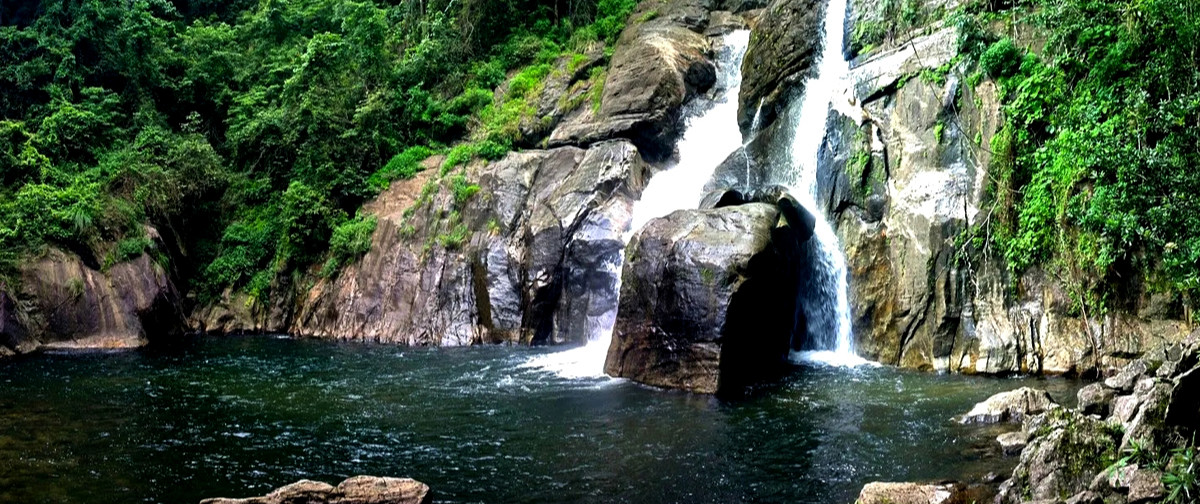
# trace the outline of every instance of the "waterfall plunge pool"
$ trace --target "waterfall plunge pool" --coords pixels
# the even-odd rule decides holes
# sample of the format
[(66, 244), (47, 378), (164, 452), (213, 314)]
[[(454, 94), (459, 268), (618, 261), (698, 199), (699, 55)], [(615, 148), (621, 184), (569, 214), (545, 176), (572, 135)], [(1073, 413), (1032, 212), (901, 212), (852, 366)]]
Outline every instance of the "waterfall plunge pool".
[(1061, 379), (1003, 379), (917, 373), (883, 367), (798, 367), (777, 389), (736, 402), (659, 390), (608, 378), (569, 379), (525, 365), (528, 360), (561, 349), (493, 346), (437, 350), (261, 337), (194, 337), (175, 347), (113, 353), (45, 354), (17, 359), (0, 367), (0, 503), (194, 503), (205, 497), (256, 495), (303, 478), (335, 482), (355, 474), (413, 477), (432, 486), (436, 503), (851, 503), (865, 482), (976, 478), (998, 467), (991, 441), (996, 431), (958, 425), (950, 419), (993, 393), (1028, 385), (1045, 388), (1059, 401), (1071, 404), (1079, 382)]

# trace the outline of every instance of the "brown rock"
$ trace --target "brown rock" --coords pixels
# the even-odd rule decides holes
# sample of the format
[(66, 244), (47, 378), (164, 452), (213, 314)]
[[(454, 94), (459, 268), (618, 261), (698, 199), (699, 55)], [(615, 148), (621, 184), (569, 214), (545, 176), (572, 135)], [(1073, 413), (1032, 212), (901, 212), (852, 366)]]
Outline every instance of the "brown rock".
[(632, 23), (625, 31), (618, 42), (605, 80), (600, 107), (594, 111), (589, 107), (563, 121), (551, 134), (548, 141), (550, 146), (576, 145), (583, 146), (614, 138), (629, 138), (648, 160), (660, 160), (671, 156), (679, 132), (681, 108), (685, 101), (712, 86), (716, 79), (715, 66), (709, 58), (711, 51), (708, 39), (686, 26), (698, 13), (689, 14), (681, 12), (673, 16), (665, 15), (643, 23)]
[(855, 504), (966, 504), (964, 486), (954, 483), (932, 484), (872, 482), (864, 486)]
[(428, 486), (415, 480), (404, 478), (361, 476), (355, 476), (344, 480), (336, 488), (326, 483), (308, 480), (302, 480), (277, 489), (265, 496), (239, 499), (223, 498), (202, 499), (201, 504), (426, 504), (431, 502)]
[(1079, 390), (1077, 394), (1078, 403), (1078, 407), (1084, 414), (1094, 414), (1103, 417), (1108, 416), (1116, 393), (1112, 390), (1099, 383), (1092, 383)]

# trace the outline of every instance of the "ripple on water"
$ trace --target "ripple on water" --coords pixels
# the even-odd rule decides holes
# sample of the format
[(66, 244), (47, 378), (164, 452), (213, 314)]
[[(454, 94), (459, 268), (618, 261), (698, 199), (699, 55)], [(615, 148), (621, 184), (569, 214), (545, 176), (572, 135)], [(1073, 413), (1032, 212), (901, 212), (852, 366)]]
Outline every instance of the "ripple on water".
[(990, 394), (1028, 384), (1048, 388), (1057, 399), (1073, 395), (1076, 384), (1063, 380), (1003, 380), (911, 373), (876, 366), (842, 367), (803, 365), (770, 394), (729, 402), (698, 395), (662, 391), (608, 378), (568, 378), (526, 363), (558, 351), (526, 348), (406, 349), (401, 357), (392, 347), (264, 338), (198, 339), (182, 349), (111, 354), (57, 355), (22, 359), (0, 369), (0, 468), (0, 502), (193, 502), (208, 496), (253, 494), (302, 478), (334, 481), (359, 473), (411, 476), (431, 484), (445, 502), (583, 503), (618, 502), (850, 502), (864, 481), (954, 478), (986, 467), (977, 444), (989, 441), (949, 419)]

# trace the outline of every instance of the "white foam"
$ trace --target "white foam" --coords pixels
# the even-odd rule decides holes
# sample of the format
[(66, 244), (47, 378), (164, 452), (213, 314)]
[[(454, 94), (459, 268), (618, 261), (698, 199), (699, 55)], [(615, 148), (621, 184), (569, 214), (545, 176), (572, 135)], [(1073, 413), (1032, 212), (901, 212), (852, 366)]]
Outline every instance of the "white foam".
[(858, 367), (878, 367), (882, 364), (863, 358), (851, 353), (827, 350), (822, 350), (818, 351), (813, 351), (793, 352), (790, 357), (793, 362), (834, 367), (845, 367), (849, 368)]

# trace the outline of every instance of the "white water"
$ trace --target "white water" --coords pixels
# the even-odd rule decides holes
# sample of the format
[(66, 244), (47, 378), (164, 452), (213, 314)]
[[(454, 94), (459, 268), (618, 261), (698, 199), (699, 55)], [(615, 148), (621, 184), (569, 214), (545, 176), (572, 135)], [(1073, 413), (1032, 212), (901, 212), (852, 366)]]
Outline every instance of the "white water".
[(801, 298), (808, 324), (808, 350), (797, 355), (800, 360), (840, 366), (853, 366), (868, 362), (855, 354), (849, 303), (846, 264), (836, 235), (818, 203), (817, 186), (818, 153), (826, 132), (827, 119), (831, 107), (843, 113), (853, 114), (849, 80), (849, 65), (842, 53), (845, 17), (847, 7), (846, 0), (829, 0), (824, 19), (824, 41), (815, 76), (807, 80), (798, 108), (788, 115), (794, 119), (792, 137), (787, 153), (794, 170), (794, 179), (788, 184), (790, 193), (817, 218), (812, 242), (819, 265), (813, 269), (806, 295)]
[(703, 188), (708, 183), (717, 167), (743, 143), (737, 122), (738, 98), (741, 81), (740, 67), (749, 42), (750, 31), (739, 30), (724, 36), (717, 60), (717, 82), (714, 87), (715, 99), (698, 101), (699, 110), (693, 112), (677, 145), (679, 155), (677, 162), (666, 170), (655, 175), (644, 190), (641, 198), (634, 207), (631, 232), (639, 230), (652, 219), (665, 216), (677, 210), (697, 208), (704, 195)]
[[(682, 137), (677, 145), (679, 155), (677, 162), (665, 170), (654, 175), (633, 207), (631, 225), (621, 237), (626, 245), (633, 234), (652, 219), (665, 216), (677, 210), (697, 208), (704, 194), (703, 189), (720, 163), (743, 144), (736, 117), (741, 79), (740, 67), (749, 42), (750, 31), (739, 30), (722, 37), (717, 60), (717, 80), (712, 91), (713, 100), (694, 100)], [(569, 350), (540, 355), (531, 359), (521, 366), (544, 369), (566, 378), (605, 378), (604, 364), (611, 341), (616, 309), (592, 321), (598, 326), (586, 345)], [(609, 267), (616, 281), (616, 289), (619, 294), (624, 247), (620, 257)]]

